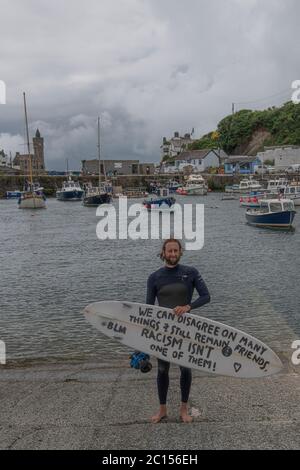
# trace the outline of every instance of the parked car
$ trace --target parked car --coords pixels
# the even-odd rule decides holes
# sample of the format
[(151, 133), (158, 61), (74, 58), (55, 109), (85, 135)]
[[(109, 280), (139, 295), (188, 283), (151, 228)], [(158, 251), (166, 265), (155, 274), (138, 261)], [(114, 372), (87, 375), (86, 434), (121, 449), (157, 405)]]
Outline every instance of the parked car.
[(285, 169), (285, 173), (296, 173), (300, 172), (300, 164), (294, 164)]
[(268, 166), (267, 169), (268, 174), (274, 174), (278, 172), (279, 172), (278, 168), (277, 168), (274, 166)]
[(260, 175), (264, 174), (268, 174), (268, 167), (265, 165), (257, 165), (255, 168), (255, 174)]

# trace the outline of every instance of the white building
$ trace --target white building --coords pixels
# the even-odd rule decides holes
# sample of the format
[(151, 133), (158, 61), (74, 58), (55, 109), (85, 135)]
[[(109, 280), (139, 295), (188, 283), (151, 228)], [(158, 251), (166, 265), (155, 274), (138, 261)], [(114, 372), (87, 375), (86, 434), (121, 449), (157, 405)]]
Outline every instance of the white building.
[(185, 166), (190, 165), (193, 167), (194, 171), (199, 172), (203, 172), (210, 168), (216, 168), (220, 167), (220, 159), (218, 154), (216, 150), (208, 149), (204, 150), (198, 150), (182, 152), (180, 155), (175, 158), (175, 166), (179, 172), (183, 170)]
[(275, 167), (279, 169), (283, 169), (288, 167), (294, 164), (300, 164), (300, 147), (291, 145), (289, 146), (267, 147), (266, 146), (264, 152), (258, 152), (257, 157), (263, 162), (269, 160), (274, 161)]
[(7, 157), (3, 150), (1, 151), (0, 152), (0, 167), (4, 167), (8, 166), (7, 163)]
[(189, 148), (187, 147), (195, 141), (192, 139), (190, 134), (185, 134), (184, 137), (180, 137), (178, 132), (174, 132), (174, 137), (168, 140), (165, 136), (163, 139), (163, 143), (160, 147), (161, 151), (161, 160), (165, 157), (174, 157), (178, 155)]

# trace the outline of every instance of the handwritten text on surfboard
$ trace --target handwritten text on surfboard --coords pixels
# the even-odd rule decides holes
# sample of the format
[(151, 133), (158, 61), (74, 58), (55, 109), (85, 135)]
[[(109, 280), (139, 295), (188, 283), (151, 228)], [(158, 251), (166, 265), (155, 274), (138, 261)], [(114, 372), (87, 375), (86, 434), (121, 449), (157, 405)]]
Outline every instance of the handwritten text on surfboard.
[[(172, 359), (180, 359), (185, 356), (189, 363), (214, 372), (216, 368), (216, 362), (212, 361), (213, 351), (217, 348), (221, 348), (224, 357), (230, 357), (234, 351), (236, 355), (246, 358), (256, 364), (263, 371), (267, 371), (269, 363), (263, 356), (267, 350), (263, 345), (258, 343), (253, 339), (226, 328), (212, 324), (188, 315), (178, 316), (169, 311), (163, 310), (155, 310), (150, 307), (145, 308), (139, 307), (138, 312), (129, 315), (129, 320), (131, 324), (136, 324), (142, 326), (140, 335), (145, 339), (151, 341), (150, 350), (158, 353), (167, 358), (171, 352)], [(121, 334), (126, 334), (126, 326), (121, 325), (114, 321), (109, 321), (107, 328)], [(237, 362), (233, 365), (237, 374), (242, 366), (241, 365)], [(182, 328), (183, 325), (193, 329)], [(176, 323), (167, 323), (171, 320)]]

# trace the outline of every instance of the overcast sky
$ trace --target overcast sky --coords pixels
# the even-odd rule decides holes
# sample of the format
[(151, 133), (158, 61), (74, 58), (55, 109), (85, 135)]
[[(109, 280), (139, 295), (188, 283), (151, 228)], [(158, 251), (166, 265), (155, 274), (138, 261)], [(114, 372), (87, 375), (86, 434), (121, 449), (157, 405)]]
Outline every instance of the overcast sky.
[(300, 78), (299, 56), (300, 50), (300, 0), (50, 0), (0, 0), (0, 80), (5, 81), (7, 88), (7, 105), (0, 105), (0, 147), (8, 153), (24, 150), (24, 120), (22, 92), (26, 91), (31, 136), (38, 126), (45, 140), (46, 165), (48, 169), (65, 169), (67, 157), (71, 168), (79, 170), (81, 159), (96, 158), (97, 132), (97, 115), (101, 118), (101, 149), (103, 158), (130, 158), (156, 162), (160, 159), (160, 144), (163, 136), (170, 137), (175, 130), (183, 134), (195, 127), (195, 138), (216, 128), (218, 121), (231, 112), (231, 103), (251, 102), (245, 105), (237, 104), (236, 108), (262, 109), (273, 104), (278, 105), (291, 99), (291, 82)]

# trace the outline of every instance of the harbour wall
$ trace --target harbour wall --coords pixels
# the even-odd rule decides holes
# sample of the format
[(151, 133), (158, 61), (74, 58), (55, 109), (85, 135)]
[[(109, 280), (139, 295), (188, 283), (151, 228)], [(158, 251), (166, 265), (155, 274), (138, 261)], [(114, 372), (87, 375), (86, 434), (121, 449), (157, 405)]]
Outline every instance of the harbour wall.
[[(162, 175), (121, 175), (111, 178), (114, 187), (120, 187), (124, 190), (131, 188), (148, 188), (151, 182), (156, 182), (162, 184), (166, 183), (170, 180), (176, 179), (179, 183), (183, 183), (183, 175), (166, 174)], [(203, 176), (211, 190), (223, 191), (226, 185), (237, 183), (242, 179), (242, 176), (212, 175), (204, 174)], [(25, 177), (21, 175), (0, 175), (0, 198), (5, 197), (7, 191), (20, 190), (23, 188)], [(60, 189), (63, 183), (66, 179), (66, 176), (52, 176), (44, 175), (37, 178), (47, 197), (54, 197), (57, 189)], [(75, 176), (73, 178), (75, 181), (79, 180), (81, 184), (83, 183), (92, 182), (93, 186), (98, 186), (98, 176)]]

